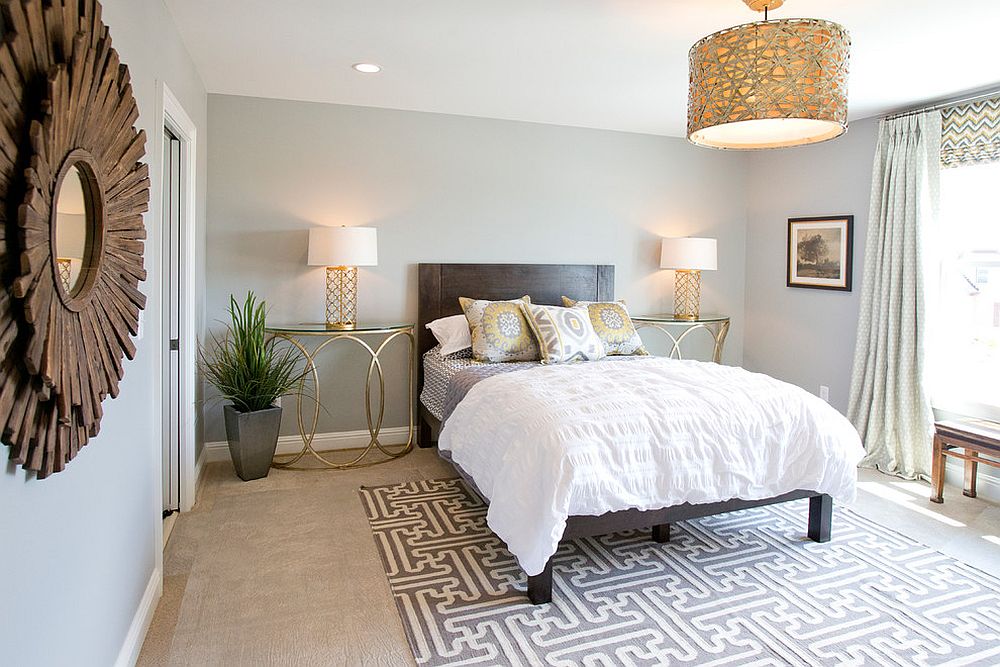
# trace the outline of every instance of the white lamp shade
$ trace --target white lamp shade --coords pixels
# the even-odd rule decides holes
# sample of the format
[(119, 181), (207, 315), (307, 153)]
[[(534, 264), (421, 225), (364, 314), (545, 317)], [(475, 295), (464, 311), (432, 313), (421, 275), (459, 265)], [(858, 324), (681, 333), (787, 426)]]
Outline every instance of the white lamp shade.
[(309, 229), (308, 265), (313, 266), (377, 266), (377, 229), (372, 227), (321, 227)]
[(684, 238), (663, 238), (661, 244), (661, 260), (660, 267), (664, 269), (687, 270), (717, 270), (717, 239), (683, 237)]

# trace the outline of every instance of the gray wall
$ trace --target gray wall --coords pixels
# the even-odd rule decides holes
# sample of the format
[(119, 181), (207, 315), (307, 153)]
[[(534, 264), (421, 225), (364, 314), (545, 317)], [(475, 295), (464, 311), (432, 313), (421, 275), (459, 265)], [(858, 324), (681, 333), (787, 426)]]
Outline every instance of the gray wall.
[[(751, 370), (764, 372), (818, 394), (820, 385), (830, 387), (830, 402), (841, 411), (846, 411), (857, 324), (869, 206), (872, 165), (877, 139), (878, 121), (872, 118), (852, 123), (847, 134), (837, 140), (809, 147), (754, 153), (749, 158), (746, 288), (746, 328), (744, 340), (744, 365)], [(850, 293), (786, 287), (787, 218), (826, 215), (854, 214), (854, 288)]]
[[(0, 662), (9, 665), (114, 665), (142, 596), (156, 567), (156, 531), (160, 531), (158, 482), (154, 477), (160, 455), (160, 408), (156, 388), (160, 335), (160, 253), (158, 219), (152, 212), (145, 217), (149, 236), (146, 253), (147, 280), (141, 287), (149, 298), (136, 360), (127, 364), (119, 398), (105, 401), (102, 430), (63, 472), (41, 481), (7, 463), (0, 474), (0, 612)], [(207, 103), (204, 88), (161, 0), (103, 0), (104, 16), (123, 61), (129, 65), (140, 114), (138, 125), (148, 133), (147, 156), (154, 185), (152, 211), (157, 211), (159, 168), (152, 156), (160, 136), (157, 130), (157, 81), (166, 81), (199, 126), (202, 138), (206, 129)], [(204, 154), (199, 166), (199, 224), (203, 226), (206, 165)]]
[[(207, 304), (209, 323), (224, 317), (228, 295), (252, 289), (268, 301), (272, 323), (323, 320), (324, 269), (306, 266), (307, 229), (316, 225), (371, 225), (379, 229), (379, 266), (360, 270), (360, 320), (412, 321), (416, 314), (416, 262), (503, 262), (608, 263), (616, 265), (618, 297), (626, 299), (634, 314), (672, 309), (672, 273), (657, 269), (660, 236), (701, 235), (719, 238), (719, 271), (704, 273), (703, 309), (729, 313), (734, 321), (725, 356), (729, 364), (742, 361), (747, 156), (696, 149), (682, 139), (425, 113), (209, 95), (210, 168)], [(363, 368), (356, 352), (343, 348), (329, 358), (336, 368), (324, 368), (322, 432), (362, 429), (360, 391)], [(405, 385), (401, 379), (404, 356), (392, 356), (388, 426), (405, 425)], [(224, 440), (218, 404), (206, 405), (206, 440)], [(283, 433), (295, 432), (287, 409)]]

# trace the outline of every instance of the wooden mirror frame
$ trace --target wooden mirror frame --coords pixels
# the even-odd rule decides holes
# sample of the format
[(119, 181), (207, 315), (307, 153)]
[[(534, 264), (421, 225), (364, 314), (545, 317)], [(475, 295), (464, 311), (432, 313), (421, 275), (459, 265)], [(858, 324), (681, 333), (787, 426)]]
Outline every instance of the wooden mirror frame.
[[(96, 0), (0, 0), (4, 39), (0, 46), (0, 437), (10, 448), (10, 460), (43, 478), (62, 469), (100, 429), (103, 399), (116, 396), (124, 372), (123, 357), (134, 359), (140, 312), (147, 302), (138, 285), (147, 278), (143, 265), (145, 230), (143, 215), (150, 205), (148, 167), (140, 162), (145, 154), (145, 133), (134, 127), (139, 115), (126, 68), (119, 60)], [(75, 296), (62, 290), (56, 259), (56, 216), (54, 202), (66, 174), (74, 163), (80, 168), (88, 210), (88, 263), (93, 269)]]

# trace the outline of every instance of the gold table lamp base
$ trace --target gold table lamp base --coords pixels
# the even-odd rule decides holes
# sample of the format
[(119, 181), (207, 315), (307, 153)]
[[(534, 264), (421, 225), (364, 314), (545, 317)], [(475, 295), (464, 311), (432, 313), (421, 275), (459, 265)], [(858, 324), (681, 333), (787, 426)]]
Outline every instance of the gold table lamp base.
[(64, 289), (67, 294), (72, 294), (72, 281), (71, 277), (72, 273), (72, 264), (71, 259), (65, 258), (57, 258), (57, 266), (60, 280)]
[(355, 328), (357, 319), (358, 267), (338, 266), (331, 266), (326, 268), (326, 324), (329, 329), (344, 330), (351, 330)]
[(696, 320), (700, 317), (701, 270), (676, 270), (675, 275), (674, 304), (674, 318)]

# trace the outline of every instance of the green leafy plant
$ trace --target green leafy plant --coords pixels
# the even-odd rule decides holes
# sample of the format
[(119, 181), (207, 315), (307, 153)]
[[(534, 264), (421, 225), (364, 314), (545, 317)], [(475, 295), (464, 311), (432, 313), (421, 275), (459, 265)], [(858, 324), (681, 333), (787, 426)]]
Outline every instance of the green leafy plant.
[(266, 313), (264, 301), (258, 303), (254, 293), (250, 290), (241, 306), (231, 294), (229, 310), (230, 321), (225, 335), (221, 338), (212, 334), (212, 351), (200, 350), (200, 367), (207, 381), (218, 390), (222, 398), (231, 401), (236, 409), (243, 413), (270, 408), (280, 396), (293, 393), (305, 374), (302, 353), (295, 347), (278, 345), (278, 340), (267, 335), (265, 328)]

